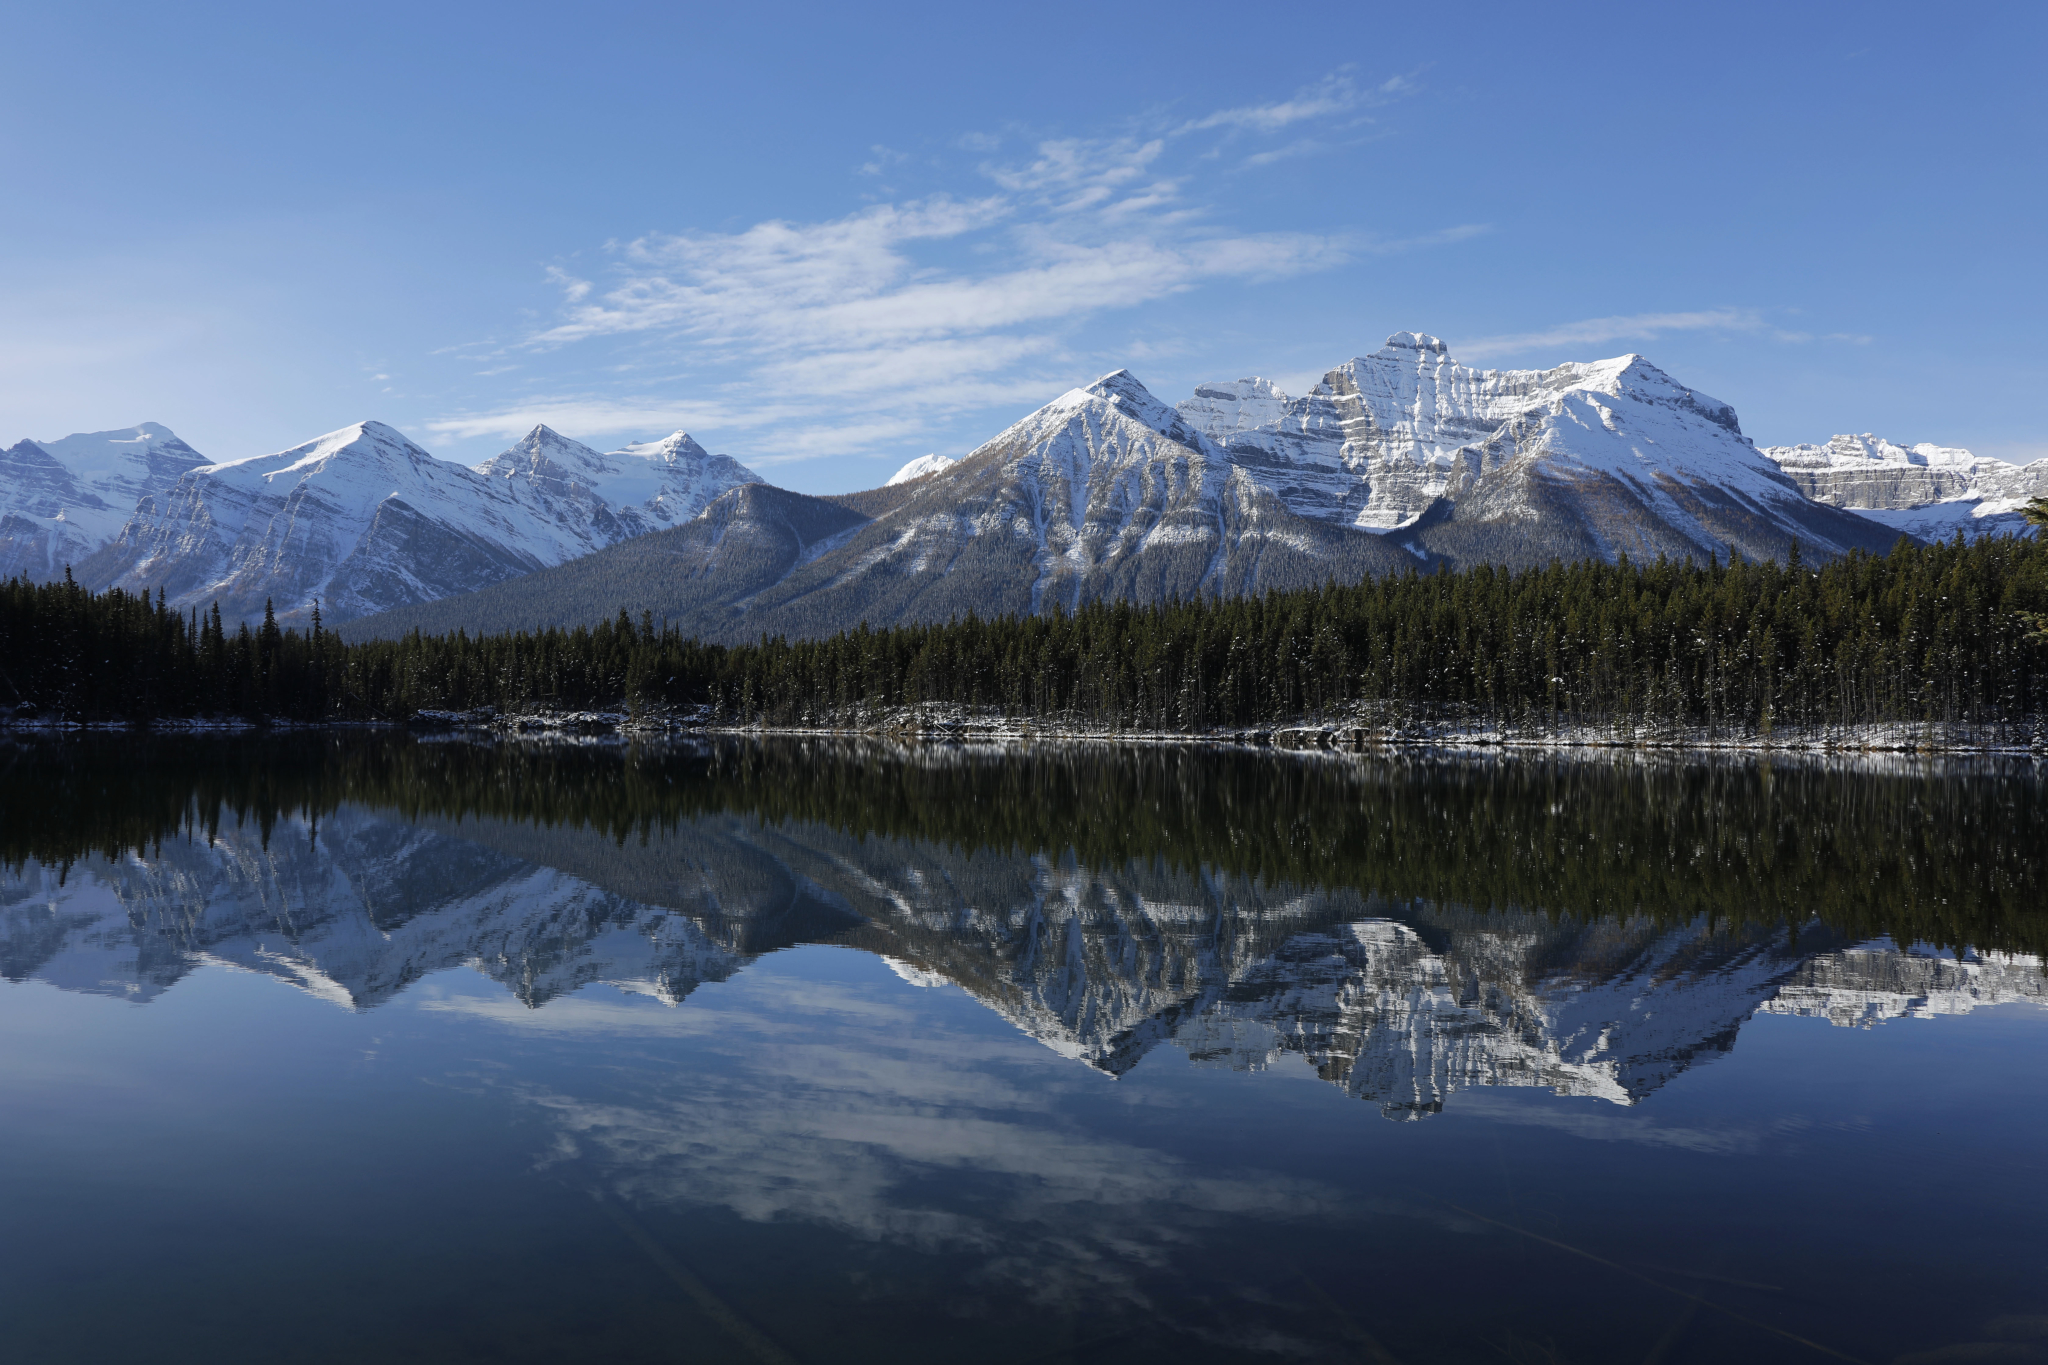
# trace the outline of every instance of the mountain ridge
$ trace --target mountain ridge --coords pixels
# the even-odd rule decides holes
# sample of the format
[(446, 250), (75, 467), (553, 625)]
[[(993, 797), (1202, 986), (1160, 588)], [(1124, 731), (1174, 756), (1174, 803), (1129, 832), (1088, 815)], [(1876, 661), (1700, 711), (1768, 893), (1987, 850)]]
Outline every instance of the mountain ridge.
[(160, 423), (146, 422), (131, 428), (75, 434), (53, 441), (22, 440), (0, 452), (0, 576), (26, 575), (39, 580), (60, 577), (66, 565), (80, 561), (114, 537), (139, 499), (169, 489), (185, 471), (209, 461)]
[(229, 620), (307, 622), (314, 609), (355, 636), (584, 624), (625, 611), (663, 616), (711, 639), (822, 635), (853, 627), (1078, 607), (1097, 600), (1253, 594), (1416, 569), (1666, 557), (1823, 558), (1915, 540), (2019, 531), (2024, 497), (2048, 491), (2048, 460), (2020, 468), (1951, 448), (1839, 436), (1825, 446), (1756, 447), (1729, 404), (1689, 387), (1637, 354), (1530, 371), (1473, 369), (1427, 333), (1395, 332), (1379, 350), (1341, 362), (1298, 397), (1261, 378), (1202, 383), (1180, 404), (1165, 403), (1125, 368), (1059, 395), (958, 459), (932, 454), (908, 462), (879, 488), (821, 498), (772, 487), (734, 459), (708, 452), (684, 431), (603, 453), (543, 426), (474, 467), (439, 459), (384, 424), (364, 421), (272, 454), (212, 463), (156, 423), (0, 450), (0, 571), (52, 578), (70, 563), (85, 586), (163, 593), (182, 609), (220, 604)]
[(142, 496), (118, 534), (79, 564), (77, 578), (88, 587), (163, 592), (176, 608), (205, 608), (217, 600), (229, 621), (258, 619), (273, 604), (279, 621), (303, 624), (317, 606), (335, 623), (399, 606), (449, 597), (584, 555), (697, 514), (718, 492), (760, 479), (735, 461), (707, 453), (685, 433), (603, 454), (539, 425), (515, 446), (474, 468), (439, 459), (388, 425), (366, 420), (282, 451), (188, 469), (168, 489)]
[[(1810, 499), (1742, 434), (1732, 407), (1684, 386), (1637, 355), (1534, 372), (1474, 370), (1457, 364), (1436, 337), (1398, 332), (1377, 352), (1334, 367), (1308, 397), (1293, 399), (1262, 379), (1204, 386), (1177, 407), (1159, 400), (1127, 368), (1063, 393), (957, 461), (860, 495), (781, 505), (830, 520), (827, 503), (863, 512), (865, 524), (838, 524), (832, 545), (772, 530), (759, 507), (710, 505), (704, 516), (746, 532), (730, 546), (710, 527), (657, 546), (603, 551), (582, 567), (561, 566), (463, 597), (369, 617), (348, 627), (349, 637), (584, 624), (616, 614), (649, 612), (708, 640), (818, 636), (857, 626), (937, 622), (969, 613), (1022, 615), (1101, 600), (1256, 594), (1392, 572), (1488, 562), (1528, 568), (1554, 559), (1743, 556), (1782, 559), (1796, 541), (1810, 557), (1889, 548), (1897, 531)], [(686, 585), (660, 578), (664, 565), (688, 564)]]
[(2023, 507), (2030, 498), (2048, 495), (2048, 457), (2022, 466), (1925, 441), (1907, 448), (1867, 432), (1860, 435), (1839, 434), (1823, 445), (1805, 444), (1765, 448), (1762, 453), (1779, 464), (1805, 495), (1816, 502), (1847, 509), (1921, 540), (1945, 540), (1959, 533), (1970, 539), (2028, 531)]

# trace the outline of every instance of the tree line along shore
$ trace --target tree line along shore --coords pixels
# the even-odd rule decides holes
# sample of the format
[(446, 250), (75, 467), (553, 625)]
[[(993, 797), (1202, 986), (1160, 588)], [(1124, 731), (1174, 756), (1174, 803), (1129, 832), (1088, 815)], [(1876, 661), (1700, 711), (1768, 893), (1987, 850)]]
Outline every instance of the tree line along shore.
[(1207, 598), (1142, 605), (1106, 600), (1031, 615), (859, 629), (822, 639), (707, 645), (649, 617), (620, 616), (588, 628), (346, 642), (314, 620), (309, 630), (224, 625), (219, 610), (172, 610), (161, 593), (89, 592), (71, 581), (0, 583), (0, 714), (32, 722), (187, 721), (402, 722), (424, 711), (553, 711), (615, 708), (727, 725), (828, 726), (850, 715), (940, 703), (1025, 722), (1186, 734), (1371, 715), (1459, 716), (1473, 722), (1558, 728), (1626, 722), (1770, 733), (1775, 727), (2016, 724), (2048, 715), (2048, 544), (2038, 538), (2001, 537), (1846, 556), (1821, 564), (1760, 562), (1554, 563), (1545, 569), (1410, 573), (1252, 598)]

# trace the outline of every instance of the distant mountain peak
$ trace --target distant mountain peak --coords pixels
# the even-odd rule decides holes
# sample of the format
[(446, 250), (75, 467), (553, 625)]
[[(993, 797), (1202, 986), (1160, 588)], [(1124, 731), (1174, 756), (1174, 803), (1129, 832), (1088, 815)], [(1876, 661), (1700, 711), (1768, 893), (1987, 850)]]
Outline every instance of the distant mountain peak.
[(1973, 540), (1987, 535), (2034, 534), (2023, 513), (2028, 498), (2048, 495), (2048, 458), (2022, 466), (1955, 448), (1923, 442), (1908, 446), (1868, 433), (1835, 435), (1826, 443), (1762, 448), (1761, 453), (1776, 462), (1807, 497), (1819, 503), (1844, 508), (1896, 530), (1931, 541), (1945, 541), (1959, 532)]
[(932, 453), (909, 461), (892, 475), (884, 487), (894, 486), (950, 468), (959, 462), (956, 458)]
[(695, 517), (718, 494), (759, 478), (728, 457), (708, 454), (684, 433), (605, 455), (539, 424), (502, 454), (475, 467), (438, 459), (389, 424), (366, 419), (279, 452), (188, 469), (152, 495), (127, 500), (134, 509), (112, 539), (80, 565), (80, 579), (90, 585), (165, 590), (183, 606), (220, 601), (224, 612), (246, 618), (273, 601), (281, 621), (304, 619), (316, 598), (329, 622), (469, 591)]
[(1433, 353), (1437, 355), (1448, 356), (1449, 349), (1446, 343), (1434, 336), (1411, 331), (1395, 332), (1388, 337), (1380, 350), (1381, 354), (1409, 351)]
[(629, 455), (639, 458), (675, 463), (685, 459), (700, 461), (715, 458), (685, 430), (677, 430), (669, 435), (655, 440), (626, 444), (613, 453)]
[(566, 474), (585, 483), (600, 474), (606, 466), (604, 456), (594, 449), (565, 436), (544, 424), (539, 424), (504, 452), (475, 466), (476, 471), (489, 477), (542, 476)]

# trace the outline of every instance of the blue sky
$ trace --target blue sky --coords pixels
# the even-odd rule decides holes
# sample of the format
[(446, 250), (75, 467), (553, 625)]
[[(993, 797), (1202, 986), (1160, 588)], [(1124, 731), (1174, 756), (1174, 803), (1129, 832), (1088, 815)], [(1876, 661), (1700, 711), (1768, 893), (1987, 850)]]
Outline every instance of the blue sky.
[(2024, 460), (2048, 454), (2043, 408), (2048, 6), (2020, 5), (1493, 6), (1141, 5), (711, 7), (684, 5), (112, 5), (75, 2), (5, 8), (8, 90), (0, 120), (0, 442), (161, 420), (216, 460), (273, 451), (364, 417), (391, 422), (442, 456), (479, 461), (537, 420), (602, 447), (683, 427), (787, 486), (816, 492), (868, 487), (927, 450), (958, 455), (1064, 389), (1125, 365), (1170, 402), (1203, 380), (1262, 374), (1298, 390), (1397, 329), (1432, 331), (1470, 362), (1527, 368), (1636, 351), (1735, 408), (1760, 444), (1864, 431)]

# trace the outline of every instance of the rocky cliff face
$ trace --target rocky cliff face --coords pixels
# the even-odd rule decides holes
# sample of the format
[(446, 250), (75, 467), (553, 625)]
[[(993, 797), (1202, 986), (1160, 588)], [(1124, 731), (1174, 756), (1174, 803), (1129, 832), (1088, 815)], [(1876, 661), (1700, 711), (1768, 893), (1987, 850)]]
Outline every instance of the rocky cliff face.
[(1972, 539), (1988, 535), (2031, 534), (2021, 509), (2030, 498), (2048, 495), (2048, 458), (2022, 466), (1927, 442), (1907, 447), (1867, 434), (1834, 436), (1827, 444), (1768, 447), (1761, 452), (1778, 464), (1808, 498), (1825, 505), (1849, 509), (1904, 534), (1931, 541), (1948, 539), (1959, 532)]
[(585, 554), (698, 511), (718, 493), (758, 479), (734, 461), (704, 453), (686, 434), (604, 456), (543, 427), (477, 470), (437, 459), (390, 427), (366, 421), (276, 454), (188, 470), (169, 490), (142, 497), (114, 540), (80, 566), (78, 577), (89, 587), (166, 592), (173, 606), (204, 609), (217, 600), (229, 621), (259, 619), (268, 601), (287, 624), (309, 620), (316, 601), (329, 623), (463, 593)]
[(1825, 1019), (1835, 1026), (1869, 1028), (1889, 1020), (1964, 1014), (1980, 1007), (2018, 1003), (2048, 1005), (2048, 980), (2038, 959), (2018, 956), (1903, 951), (1886, 939), (1821, 954), (1799, 965), (1760, 1008), (1761, 1012)]
[(152, 422), (127, 429), (77, 434), (53, 441), (22, 441), (0, 452), (0, 577), (27, 576), (37, 581), (60, 578), (67, 566), (79, 564), (114, 538), (139, 500), (168, 490), (188, 471), (208, 461), (168, 429)]
[(1418, 551), (1462, 563), (1485, 559), (1525, 565), (1550, 558), (1726, 554), (1731, 543), (1751, 557), (1782, 557), (1795, 537), (1810, 554), (1874, 546), (1884, 536), (1859, 519), (1817, 510), (1743, 435), (1732, 408), (1683, 385), (1637, 355), (1530, 372), (1477, 370), (1458, 364), (1436, 337), (1399, 332), (1377, 352), (1338, 365), (1304, 398), (1290, 398), (1262, 379), (1203, 385), (1179, 411), (1255, 483), (1299, 515), (1377, 531)]

